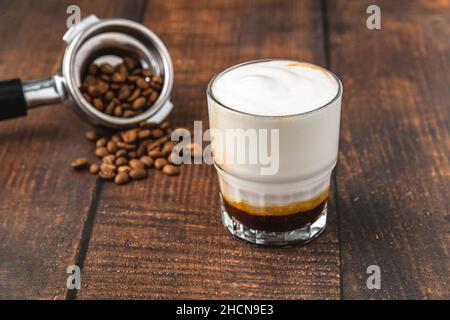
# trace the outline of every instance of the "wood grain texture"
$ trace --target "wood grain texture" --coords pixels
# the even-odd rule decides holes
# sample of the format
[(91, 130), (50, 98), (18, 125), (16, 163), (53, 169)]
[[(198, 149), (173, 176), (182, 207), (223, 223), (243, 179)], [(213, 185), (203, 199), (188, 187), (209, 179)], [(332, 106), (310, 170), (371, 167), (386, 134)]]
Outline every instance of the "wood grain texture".
[[(72, 112), (60, 105), (30, 111), (28, 117), (0, 123), (0, 179), (1, 183), (0, 194), (0, 299), (17, 298), (64, 299), (66, 295), (66, 267), (75, 263), (84, 226), (95, 192), (96, 180), (90, 176), (77, 174), (70, 169), (70, 162), (76, 157), (87, 154), (89, 143), (83, 139), (87, 127)], [(25, 80), (49, 76), (57, 73), (65, 46), (62, 36), (66, 30), (66, 9), (69, 4), (79, 4), (83, 14), (94, 11), (101, 17), (123, 16), (133, 18), (139, 18), (141, 2), (121, 1), (81, 1), (0, 1), (0, 75), (2, 79), (20, 77)]]
[[(450, 166), (449, 158), (450, 150), (450, 93), (449, 89), (450, 77), (450, 1), (378, 1), (382, 14), (382, 28), (378, 32), (365, 28), (366, 10), (372, 1), (328, 1), (328, 7), (331, 65), (343, 78), (344, 88), (340, 153), (337, 174), (338, 206), (342, 264), (343, 299), (375, 298), (392, 299), (450, 298), (449, 266)], [(377, 264), (381, 269), (381, 290), (367, 290), (366, 285), (366, 267)]]
[[(83, 273), (83, 287), (77, 295), (80, 299), (101, 298), (169, 298), (227, 298), (324, 299), (339, 298), (339, 254), (333, 202), (330, 207), (330, 225), (322, 237), (307, 246), (284, 249), (262, 248), (247, 244), (232, 238), (221, 224), (218, 203), (218, 188), (214, 168), (206, 165), (183, 166), (180, 177), (165, 177), (159, 172), (152, 171), (148, 180), (121, 187), (106, 183), (102, 192)], [(271, 57), (293, 58), (324, 64), (320, 9), (317, 1), (175, 1), (151, 0), (147, 6), (144, 23), (161, 37), (171, 52), (175, 70), (175, 86), (173, 96), (175, 108), (171, 118), (174, 125), (192, 128), (194, 120), (202, 120), (207, 126), (207, 114), (205, 90), (207, 83), (214, 74), (226, 67), (243, 61)]]

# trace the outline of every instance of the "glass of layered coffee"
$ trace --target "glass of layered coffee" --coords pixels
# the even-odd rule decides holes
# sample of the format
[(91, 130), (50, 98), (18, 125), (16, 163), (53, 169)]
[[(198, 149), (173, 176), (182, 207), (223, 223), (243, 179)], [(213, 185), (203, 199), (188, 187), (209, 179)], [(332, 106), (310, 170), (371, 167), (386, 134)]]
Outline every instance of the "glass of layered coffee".
[(207, 91), (212, 153), (219, 180), (221, 212), (224, 225), (234, 236), (253, 243), (265, 245), (288, 245), (311, 241), (325, 229), (327, 214), (327, 201), (330, 191), (331, 174), (337, 162), (341, 101), (343, 90), (341, 81), (331, 72), (319, 66), (291, 60), (258, 60), (237, 65), (227, 69), (214, 77), (208, 85)]

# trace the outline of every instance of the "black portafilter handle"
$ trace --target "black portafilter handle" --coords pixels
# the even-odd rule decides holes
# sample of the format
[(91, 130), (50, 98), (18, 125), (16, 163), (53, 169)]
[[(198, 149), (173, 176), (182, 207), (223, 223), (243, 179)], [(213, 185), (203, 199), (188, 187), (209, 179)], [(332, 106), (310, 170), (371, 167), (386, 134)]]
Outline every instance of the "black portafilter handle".
[(0, 81), (0, 120), (4, 120), (23, 116), (27, 116), (27, 102), (26, 102), (22, 83), (20, 79), (16, 78), (17, 79), (6, 80)]
[(63, 102), (66, 98), (66, 94), (64, 86), (64, 80), (60, 75), (56, 75), (45, 78), (36, 80), (25, 81), (23, 83), (19, 78), (0, 81), (0, 121), (27, 115), (27, 110), (33, 108)]

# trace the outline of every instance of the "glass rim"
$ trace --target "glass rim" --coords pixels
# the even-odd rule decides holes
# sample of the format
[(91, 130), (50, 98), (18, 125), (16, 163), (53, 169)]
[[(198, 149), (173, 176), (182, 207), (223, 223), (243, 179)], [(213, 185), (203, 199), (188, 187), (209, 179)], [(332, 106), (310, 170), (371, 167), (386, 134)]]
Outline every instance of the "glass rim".
[[(310, 115), (314, 113), (319, 112), (324, 109), (331, 105), (340, 98), (342, 97), (343, 91), (343, 86), (342, 82), (338, 76), (333, 72), (323, 67), (310, 63), (297, 60), (289, 59), (273, 58), (275, 59), (261, 59), (249, 61), (237, 64), (227, 68), (220, 72), (215, 75), (209, 82), (207, 86), (206, 92), (207, 96), (213, 100), (217, 104), (228, 111), (236, 113), (243, 115), (261, 118), (270, 119), (290, 118)], [(226, 73), (232, 70), (240, 67), (246, 65), (260, 63), (270, 61), (284, 61), (303, 64), (308, 65), (319, 68), (323, 70), (332, 76), (336, 81), (338, 85), (338, 89), (336, 95), (330, 101), (323, 105), (313, 110), (308, 111), (294, 114), (286, 115), (261, 115), (240, 111), (228, 106), (221, 102), (215, 97), (213, 93), (212, 86), (217, 79)]]

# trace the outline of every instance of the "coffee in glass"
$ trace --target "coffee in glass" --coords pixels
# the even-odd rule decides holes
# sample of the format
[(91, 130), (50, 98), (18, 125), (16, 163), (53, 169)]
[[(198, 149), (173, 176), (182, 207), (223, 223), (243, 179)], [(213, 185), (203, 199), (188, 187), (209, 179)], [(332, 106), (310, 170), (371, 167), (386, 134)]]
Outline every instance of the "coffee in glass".
[(207, 88), (208, 106), (213, 158), (219, 179), (222, 219), (225, 226), (234, 236), (253, 243), (267, 245), (287, 245), (310, 241), (323, 231), (326, 225), (327, 201), (329, 195), (331, 175), (337, 160), (341, 102), (343, 90), (342, 83), (333, 73), (319, 66), (291, 60), (259, 60), (236, 65), (213, 77)]

